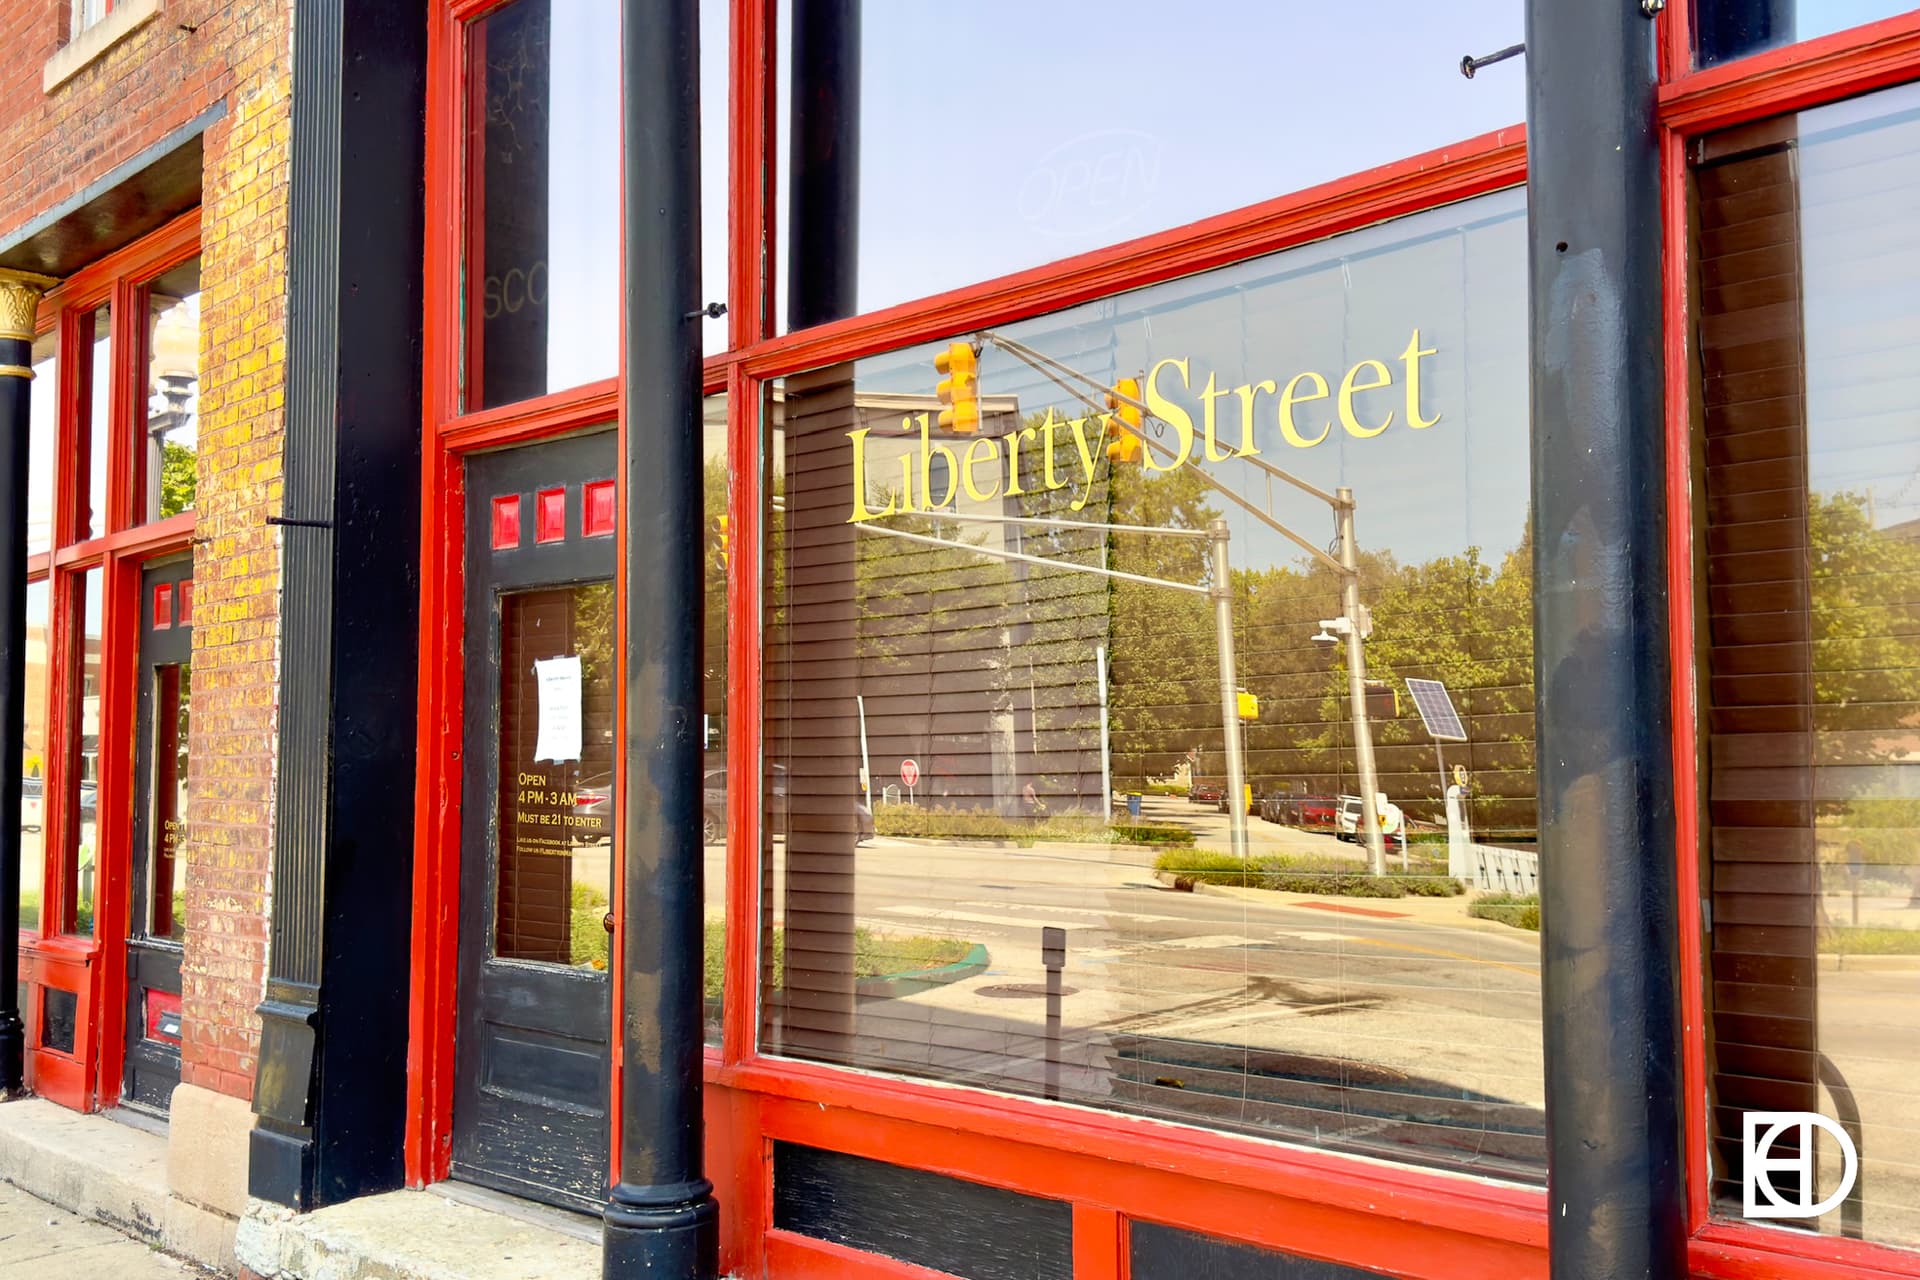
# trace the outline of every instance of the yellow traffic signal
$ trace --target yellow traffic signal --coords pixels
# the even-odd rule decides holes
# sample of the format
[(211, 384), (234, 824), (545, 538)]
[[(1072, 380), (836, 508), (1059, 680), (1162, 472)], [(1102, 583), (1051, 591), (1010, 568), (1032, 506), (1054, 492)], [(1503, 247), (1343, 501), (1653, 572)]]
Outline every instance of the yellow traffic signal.
[(938, 416), (938, 425), (942, 430), (958, 434), (974, 434), (980, 429), (980, 410), (976, 353), (969, 343), (956, 341), (934, 357), (935, 370), (944, 376), (937, 388), (937, 397), (945, 407)]
[(723, 573), (729, 568), (730, 554), (729, 515), (721, 514), (714, 518), (713, 528), (715, 547), (715, 562)]
[(1126, 378), (1118, 381), (1106, 398), (1107, 407), (1115, 412), (1107, 447), (1107, 455), (1110, 460), (1121, 463), (1133, 463), (1140, 455), (1143, 448), (1140, 432), (1143, 422), (1143, 414), (1137, 403), (1141, 394), (1138, 379)]

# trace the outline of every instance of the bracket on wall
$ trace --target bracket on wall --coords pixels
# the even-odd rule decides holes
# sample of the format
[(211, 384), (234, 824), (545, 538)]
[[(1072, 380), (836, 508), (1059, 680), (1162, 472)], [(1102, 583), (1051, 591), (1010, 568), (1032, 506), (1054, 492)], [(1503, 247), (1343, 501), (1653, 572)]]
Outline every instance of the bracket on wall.
[(1526, 47), (1525, 43), (1521, 42), (1479, 57), (1469, 55), (1462, 58), (1459, 65), (1461, 73), (1465, 78), (1472, 79), (1478, 70), (1486, 66), (1510, 59), (1524, 53)]

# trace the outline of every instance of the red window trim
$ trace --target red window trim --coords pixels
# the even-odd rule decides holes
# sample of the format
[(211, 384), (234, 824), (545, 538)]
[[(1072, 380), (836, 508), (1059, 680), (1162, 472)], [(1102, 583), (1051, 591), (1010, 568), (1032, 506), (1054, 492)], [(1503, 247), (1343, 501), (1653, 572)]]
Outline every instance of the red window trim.
[(1710, 1185), (1706, 1073), (1705, 950), (1698, 863), (1701, 828), (1697, 708), (1691, 468), (1694, 411), (1688, 226), (1691, 208), (1687, 147), (1693, 139), (1751, 120), (1787, 114), (1920, 79), (1920, 10), (1693, 72), (1685, 5), (1670, 6), (1662, 56), (1672, 79), (1659, 90), (1663, 179), (1665, 372), (1667, 405), (1669, 650), (1673, 679), (1675, 822), (1679, 901), (1684, 1129), (1690, 1267), (1697, 1275), (1722, 1280), (1822, 1280), (1861, 1276), (1920, 1277), (1920, 1250), (1786, 1230), (1713, 1216)]
[[(189, 548), (195, 527), (194, 512), (140, 525), (133, 505), (145, 407), (146, 351), (145, 298), (152, 279), (200, 253), (200, 209), (180, 215), (155, 232), (90, 264), (50, 289), (40, 301), (35, 329), (60, 334), (57, 374), (53, 548), (28, 558), (29, 578), (51, 582), (44, 789), (43, 898), (39, 929), (20, 934), (24, 974), (34, 983), (77, 992), (75, 1054), (64, 1056), (28, 1043), (29, 1078), (38, 1092), (64, 1105), (82, 1110), (118, 1102), (124, 1049), (126, 975), (123, 952), (130, 870), (136, 651), (145, 602), (140, 596), (140, 566), (154, 556)], [(78, 593), (87, 571), (102, 574), (98, 703), (100, 752), (97, 758), (94, 930), (91, 938), (60, 932), (73, 908), (65, 872), (73, 830), (72, 794), (84, 669), (74, 670)], [(100, 381), (110, 396), (105, 507), (97, 536), (82, 537), (80, 495), (91, 479), (75, 465), (91, 426), (79, 420), (78, 406), (90, 366), (92, 335), (82, 329), (92, 310), (109, 303), (113, 306), (111, 366)]]

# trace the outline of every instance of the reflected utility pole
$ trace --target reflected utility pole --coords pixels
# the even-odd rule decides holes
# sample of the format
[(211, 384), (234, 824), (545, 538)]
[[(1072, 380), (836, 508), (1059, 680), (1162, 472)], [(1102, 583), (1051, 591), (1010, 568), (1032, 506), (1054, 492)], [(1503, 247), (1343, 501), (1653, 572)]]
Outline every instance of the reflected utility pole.
[[(1367, 849), (1370, 872), (1385, 874), (1385, 850), (1374, 805), (1379, 791), (1365, 700), (1365, 661), (1357, 546), (1354, 531), (1355, 498), (1351, 489), (1343, 486), (1333, 494), (1254, 455), (1241, 460), (1325, 503), (1335, 514), (1338, 531), (1338, 559), (1260, 509), (1199, 465), (1188, 466), (1200, 480), (1335, 573), (1343, 586), (1343, 631), (1347, 636), (1351, 713), (1362, 798), (1360, 829)], [(1022, 343), (990, 330), (978, 336), (1031, 366), (1099, 414), (1108, 412), (1085, 388), (1094, 388), (1108, 404), (1121, 403), (1139, 410), (1143, 420), (1154, 416), (1144, 403)], [(1235, 688), (1229, 671), (1223, 677), (1223, 733), (1228, 744), (1229, 785), (1235, 789), (1229, 804), (1236, 854), (1246, 856), (1246, 830), (1244, 798), (1244, 772)], [(1132, 433), (1142, 446), (1165, 458), (1177, 458), (1171, 447), (1140, 430)], [(1226, 590), (1224, 533), (1214, 541), (1220, 566), (1216, 588)], [(1222, 660), (1230, 667), (1233, 655), (1231, 635), (1222, 638)], [(1230, 630), (1230, 603), (1219, 616), (1221, 629)], [(1118, 417), (1109, 415), (1114, 424), (1127, 431)]]

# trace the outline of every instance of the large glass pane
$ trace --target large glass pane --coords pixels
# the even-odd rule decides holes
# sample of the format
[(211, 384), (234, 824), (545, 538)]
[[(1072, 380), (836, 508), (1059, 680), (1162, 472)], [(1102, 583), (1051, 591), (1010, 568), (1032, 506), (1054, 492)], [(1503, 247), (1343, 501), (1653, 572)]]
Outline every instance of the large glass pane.
[[(473, 67), (469, 158), (475, 170), (468, 224), (468, 258), (478, 263), (466, 302), (470, 325), (465, 380), (468, 410), (495, 406), (612, 377), (618, 369), (619, 313), (620, 102), (619, 91), (620, 9), (613, 0), (516, 0), (471, 25), (469, 50)], [(729, 12), (726, 0), (700, 0), (702, 301), (727, 301), (728, 75)], [(706, 352), (724, 350), (729, 324), (724, 316), (699, 320)]]
[[(728, 215), (730, 117), (729, 112), (729, 56), (731, 0), (699, 0), (700, 63), (701, 264), (703, 302), (731, 302), (728, 290)], [(704, 353), (711, 355), (728, 349), (729, 321), (724, 316), (701, 319)]]
[(20, 891), (21, 928), (34, 931), (39, 927), (44, 900), (44, 842), (49, 798), (46, 792), (47, 758), (47, 706), (50, 605), (50, 586), (46, 580), (31, 583), (27, 589), (24, 667), (24, 731), (23, 735)]
[(729, 484), (727, 461), (727, 397), (717, 394), (706, 398), (703, 427), (704, 472), (703, 499), (708, 543), (704, 559), (703, 818), (705, 929), (705, 1030), (708, 1043), (719, 1043), (722, 1004), (728, 808), (727, 758), (728, 634), (726, 594), (729, 575), (742, 551), (733, 541), (727, 511)]
[(184, 942), (186, 927), (185, 879), (187, 862), (184, 845), (188, 810), (189, 766), (189, 719), (192, 683), (190, 662), (160, 665), (153, 671), (152, 779), (151, 814), (152, 866), (148, 889), (146, 933), (152, 937)]
[(494, 954), (499, 958), (606, 969), (609, 955), (614, 748), (614, 593), (611, 581), (512, 592), (501, 596), (498, 853)]
[(197, 258), (162, 275), (150, 285), (148, 297), (147, 376), (144, 447), (140, 465), (143, 478), (139, 519), (143, 522), (166, 518), (195, 508), (200, 328), (200, 262)]
[(55, 467), (60, 391), (58, 372), (58, 329), (36, 337), (32, 352), (34, 378), (30, 390), (30, 416), (27, 527), (27, 554), (45, 553), (52, 548), (56, 476)]
[(107, 530), (105, 521), (110, 448), (112, 343), (110, 307), (101, 306), (82, 322), (81, 335), (87, 361), (81, 387), (83, 399), (77, 410), (78, 442), (81, 452), (75, 473), (85, 478), (79, 494), (80, 508), (78, 525), (82, 539), (99, 536)]
[(470, 26), (471, 87), (469, 161), (473, 173), (468, 228), (470, 342), (465, 377), (469, 410), (494, 406), (611, 377), (617, 372), (619, 336), (620, 6), (612, 0), (515, 0)]
[(66, 678), (68, 702), (73, 717), (71, 729), (72, 754), (68, 763), (65, 873), (71, 907), (66, 927), (69, 932), (90, 935), (94, 928), (94, 907), (99, 875), (99, 855), (97, 791), (99, 774), (99, 737), (102, 679), (102, 640), (103, 630), (102, 569), (95, 567), (75, 576), (76, 625)]
[(1739, 1217), (1750, 1202), (1773, 1218), (1767, 1193), (1745, 1194), (1755, 1176), (1788, 1206), (1816, 1206), (1848, 1188), (1840, 1139), (1797, 1125), (1760, 1154), (1777, 1166), (1762, 1173), (1744, 1147), (1754, 1113), (1811, 1112), (1835, 1124), (1859, 1155), (1850, 1195), (1818, 1215), (1780, 1224), (1920, 1248), (1920, 835), (1920, 362), (1920, 87), (1910, 86), (1704, 140), (1696, 154), (1696, 304), (1704, 491), (1696, 516), (1702, 544), (1703, 749), (1708, 798), (1700, 883), (1709, 907), (1707, 984), (1714, 1193), (1720, 1212)]
[[(927, 296), (1269, 199), (1524, 121), (1525, 60), (1493, 65), (1469, 81), (1458, 70), (1462, 55), (1491, 53), (1525, 38), (1520, 0), (1460, 0), (1445, 4), (1298, 5), (1235, 0), (1194, 11), (1155, 0), (1122, 0), (1097, 6), (982, 0), (964, 5), (905, 0), (862, 6), (850, 56), (842, 53), (845, 5), (779, 5), (779, 317), (790, 323), (789, 287), (797, 271), (809, 282), (797, 325)], [(850, 146), (836, 118), (857, 111)], [(850, 185), (858, 193), (847, 208), (832, 193)], [(792, 127), (795, 102), (802, 103), (803, 128)]]
[(1696, 64), (1705, 67), (1876, 21), (1909, 10), (1903, 0), (1691, 0)]
[[(783, 379), (770, 395), (763, 1044), (780, 1054), (1032, 1095), (1525, 1181), (1544, 1178), (1531, 638), (1525, 209), (1511, 191), (1073, 310)], [(1337, 545), (1335, 503), (1349, 490), (1354, 570), (1316, 549)], [(1377, 854), (1366, 837), (1370, 811), (1387, 837)]]

